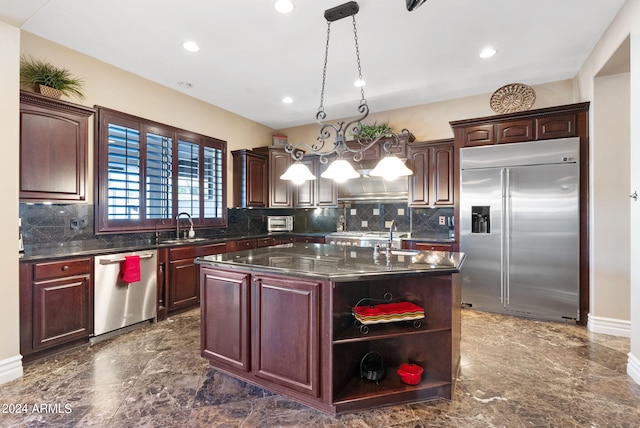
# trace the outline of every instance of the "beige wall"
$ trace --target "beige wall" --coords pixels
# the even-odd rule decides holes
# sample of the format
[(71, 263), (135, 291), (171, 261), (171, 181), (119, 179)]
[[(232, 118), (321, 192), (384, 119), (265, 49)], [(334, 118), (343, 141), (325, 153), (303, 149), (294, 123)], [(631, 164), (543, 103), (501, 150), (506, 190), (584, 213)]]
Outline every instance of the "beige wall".
[(19, 139), (19, 97), (18, 93), (20, 33), (19, 29), (0, 22), (0, 94), (0, 115), (2, 122), (0, 129), (0, 141), (2, 145), (3, 161), (1, 170), (0, 189), (4, 202), (3, 208), (0, 212), (0, 242), (4, 243), (0, 248), (0, 270), (2, 277), (0, 284), (0, 384), (22, 375), (21, 357), (19, 353), (19, 328), (18, 263), (17, 233), (18, 227), (18, 179)]
[[(68, 101), (89, 106), (99, 105), (159, 122), (227, 141), (228, 157), (228, 177), (232, 177), (231, 150), (271, 145), (272, 129), (242, 117), (150, 81), (24, 31), (21, 35), (21, 53), (35, 58), (48, 60), (54, 64), (66, 67), (75, 75), (85, 80), (84, 91), (86, 98), (83, 102), (71, 97)], [(232, 181), (229, 178), (227, 188), (228, 206), (232, 206)], [(91, 172), (88, 186), (93, 186)], [(90, 155), (94, 152), (91, 144)], [(192, 88), (194, 92), (198, 89)]]
[(630, 223), (630, 200), (629, 196), (630, 166), (628, 161), (630, 154), (629, 134), (630, 122), (629, 73), (615, 75), (596, 78), (594, 83), (593, 112), (594, 127), (592, 138), (594, 142), (591, 152), (592, 206), (592, 237), (591, 270), (592, 292), (590, 298), (590, 318), (594, 318), (592, 323), (597, 325), (598, 319), (630, 321), (630, 303), (628, 298), (619, 298), (630, 294), (630, 273), (628, 255), (630, 251), (629, 227)]
[[(607, 29), (580, 69), (577, 78), (582, 99), (594, 99), (594, 105), (590, 112), (591, 151), (601, 144), (606, 144), (600, 132), (595, 130), (600, 124), (600, 113), (597, 117), (594, 112), (601, 112), (598, 99), (594, 98), (595, 88), (602, 81), (596, 77), (601, 69), (611, 58), (626, 38), (630, 36), (629, 106), (625, 107), (618, 106), (616, 111), (623, 115), (628, 111), (630, 119), (640, 117), (640, 0), (627, 0), (616, 17)], [(636, 382), (640, 383), (640, 262), (640, 224), (637, 220), (640, 216), (640, 201), (629, 204), (629, 221), (626, 232), (630, 239), (629, 253), (625, 254), (617, 250), (617, 245), (607, 257), (611, 259), (615, 257), (626, 259), (629, 266), (630, 285), (628, 293), (617, 294), (600, 292), (607, 289), (608, 284), (597, 282), (593, 267), (606, 261), (593, 261), (594, 249), (598, 242), (591, 241), (592, 249), (592, 294), (606, 297), (609, 301), (601, 303), (603, 308), (616, 303), (623, 309), (626, 301), (630, 301), (630, 324), (631, 348), (627, 370)], [(640, 190), (640, 121), (629, 119), (629, 169), (627, 195)], [(591, 236), (604, 236), (605, 232), (601, 232), (609, 227), (606, 221), (600, 221), (596, 218), (590, 220)], [(597, 157), (592, 166), (592, 175), (597, 181), (591, 180), (592, 192), (595, 186), (599, 186), (602, 178), (607, 176), (606, 172), (598, 171)], [(591, 203), (592, 211), (599, 210), (600, 199), (592, 198)], [(617, 168), (607, 172), (612, 176), (617, 175)], [(624, 177), (616, 183), (621, 186), (625, 185)]]
[[(491, 94), (482, 95), (422, 105), (370, 114), (364, 123), (380, 123), (387, 122), (396, 132), (407, 127), (415, 136), (418, 141), (452, 138), (453, 134), (449, 122), (452, 121), (494, 115), (489, 105)], [(573, 103), (577, 101), (573, 81), (566, 80), (540, 85), (532, 86), (536, 94), (536, 100), (533, 108), (541, 108)], [(280, 130), (287, 135), (290, 143), (303, 142), (307, 144), (314, 143), (320, 126), (315, 123), (308, 125)], [(356, 109), (358, 100), (354, 98), (354, 112)], [(371, 110), (375, 109), (375, 105), (370, 105)], [(337, 121), (329, 121), (333, 124)]]

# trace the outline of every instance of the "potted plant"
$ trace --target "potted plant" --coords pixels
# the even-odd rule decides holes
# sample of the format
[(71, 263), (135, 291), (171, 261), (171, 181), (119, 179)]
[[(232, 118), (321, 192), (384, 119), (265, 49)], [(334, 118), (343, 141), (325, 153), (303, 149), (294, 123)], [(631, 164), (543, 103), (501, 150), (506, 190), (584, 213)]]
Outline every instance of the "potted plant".
[(390, 126), (386, 123), (379, 124), (375, 123), (373, 124), (361, 124), (360, 128), (355, 130), (351, 133), (352, 137), (358, 139), (374, 139), (381, 135), (386, 136), (391, 136), (394, 132)]
[(63, 95), (68, 96), (74, 96), (81, 100), (85, 98), (82, 90), (83, 80), (75, 77), (67, 69), (58, 67), (46, 61), (31, 58), (22, 56), (20, 63), (20, 82), (22, 87), (27, 88), (32, 88), (41, 94), (55, 98), (59, 98)]

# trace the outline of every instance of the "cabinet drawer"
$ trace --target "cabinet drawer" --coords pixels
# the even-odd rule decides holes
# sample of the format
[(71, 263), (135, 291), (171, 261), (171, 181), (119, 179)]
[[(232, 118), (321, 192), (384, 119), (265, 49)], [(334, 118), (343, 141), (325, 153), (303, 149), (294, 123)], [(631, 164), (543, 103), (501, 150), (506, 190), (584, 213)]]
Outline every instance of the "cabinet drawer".
[(275, 245), (275, 238), (261, 238), (257, 239), (257, 247), (266, 247)]
[(169, 256), (170, 260), (194, 259), (198, 256), (198, 247), (190, 246), (185, 247), (171, 248), (169, 251)]
[(196, 252), (198, 256), (214, 255), (217, 254), (225, 253), (227, 249), (227, 243), (218, 243), (214, 244), (203, 245), (198, 247)]
[(448, 252), (452, 251), (452, 245), (448, 244), (443, 244), (421, 243), (417, 243), (415, 244), (415, 248), (416, 250), (427, 251), (448, 251)]
[(92, 258), (84, 258), (80, 259), (73, 259), (50, 262), (38, 263), (34, 265), (34, 280), (41, 280), (65, 277), (83, 274), (90, 274), (92, 267)]
[(243, 240), (240, 240), (236, 241), (236, 250), (239, 251), (251, 249), (253, 249), (257, 247), (257, 243), (256, 239), (247, 239)]

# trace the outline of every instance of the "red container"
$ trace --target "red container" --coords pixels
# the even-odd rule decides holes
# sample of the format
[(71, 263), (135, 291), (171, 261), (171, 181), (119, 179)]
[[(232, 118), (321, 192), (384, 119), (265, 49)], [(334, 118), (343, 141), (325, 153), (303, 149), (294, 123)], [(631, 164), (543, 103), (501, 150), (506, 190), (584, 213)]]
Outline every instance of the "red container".
[(420, 365), (412, 364), (402, 363), (397, 371), (400, 377), (402, 382), (411, 385), (416, 385), (420, 383), (422, 374), (424, 370)]

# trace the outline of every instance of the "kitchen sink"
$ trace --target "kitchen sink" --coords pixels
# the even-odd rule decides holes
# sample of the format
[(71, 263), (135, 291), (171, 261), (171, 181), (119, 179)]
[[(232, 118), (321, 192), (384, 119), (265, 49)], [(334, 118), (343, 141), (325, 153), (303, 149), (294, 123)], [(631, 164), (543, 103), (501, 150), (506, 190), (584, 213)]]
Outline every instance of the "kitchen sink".
[(172, 239), (164, 240), (160, 241), (160, 243), (165, 244), (173, 244), (184, 243), (184, 244), (203, 241), (210, 239), (208, 238), (185, 238), (181, 239)]

